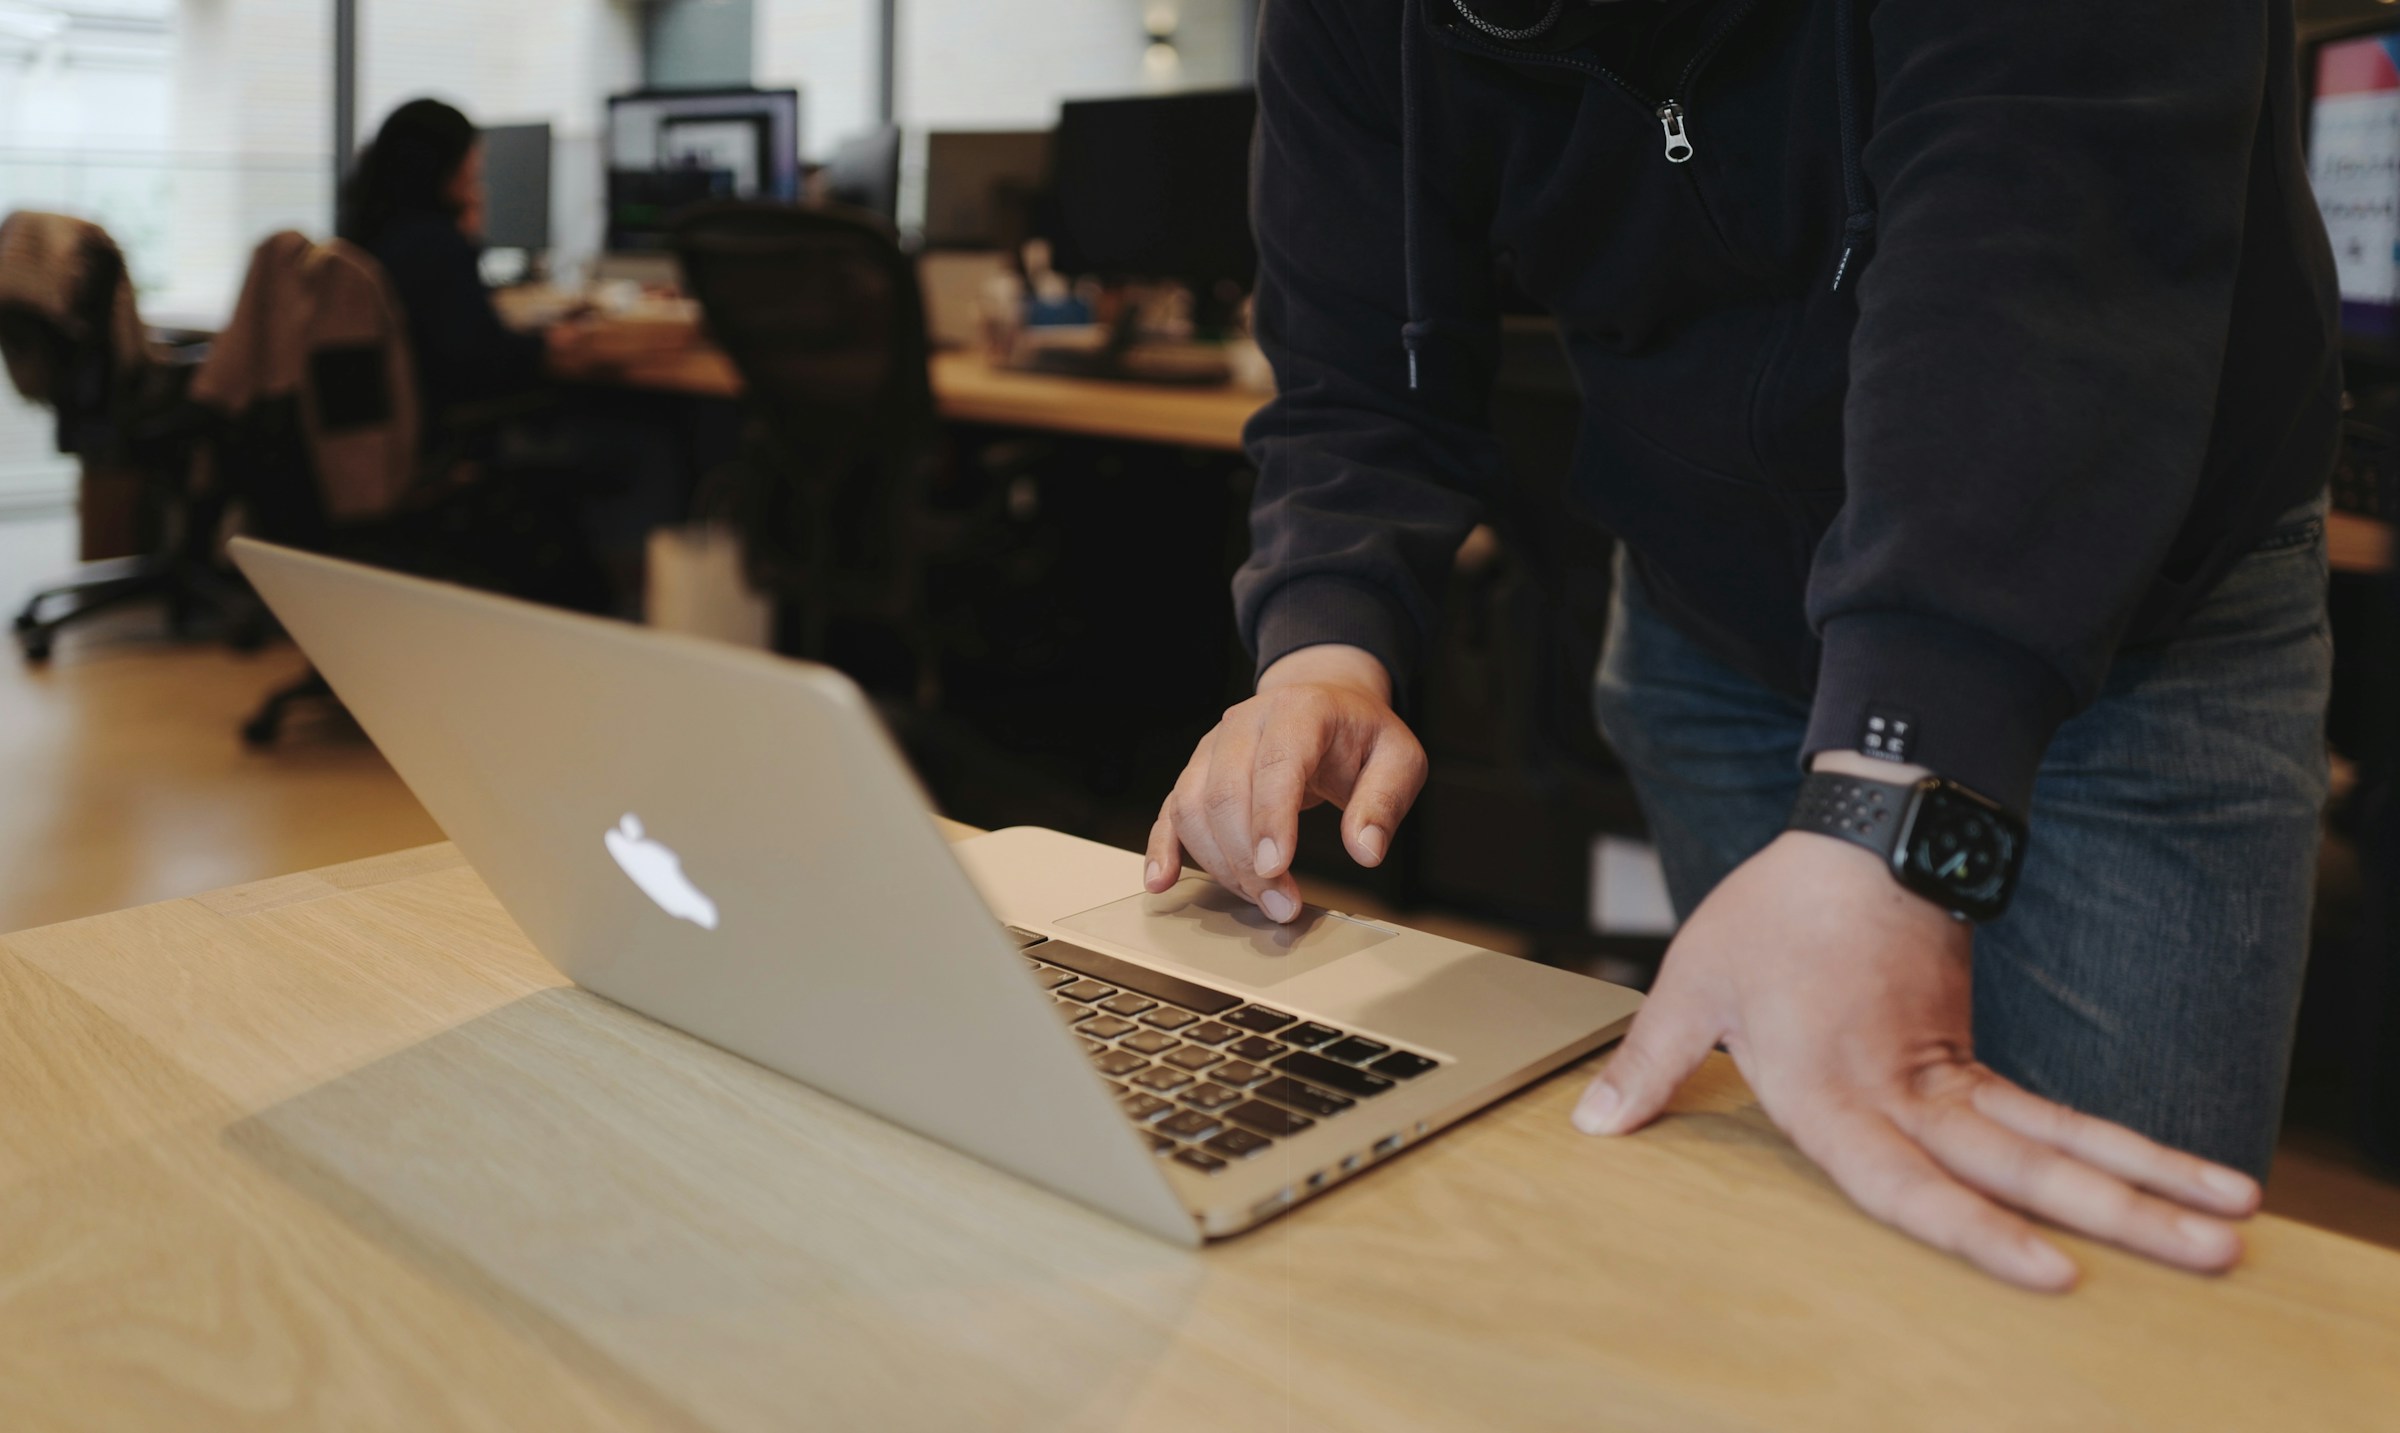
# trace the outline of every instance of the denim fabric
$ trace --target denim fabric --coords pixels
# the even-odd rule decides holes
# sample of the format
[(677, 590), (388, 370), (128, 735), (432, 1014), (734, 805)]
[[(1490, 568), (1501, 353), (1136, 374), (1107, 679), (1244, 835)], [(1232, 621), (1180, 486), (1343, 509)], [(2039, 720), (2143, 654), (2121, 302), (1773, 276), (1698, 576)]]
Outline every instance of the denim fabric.
[[(2174, 641), (2120, 652), (2097, 702), (2062, 727), (2039, 770), (2022, 882), (2008, 913), (1975, 935), (1974, 1030), (1978, 1056), (2004, 1075), (2049, 1098), (2263, 1177), (2273, 1152), (2304, 965), (2326, 770), (2322, 726), (2330, 676), (2322, 501), (2295, 511), (2227, 575)], [(1615, 607), (1594, 694), (1601, 728), (1631, 773), (1679, 912), (1688, 913), (1720, 879), (1782, 831), (1800, 783), (1798, 756), (1810, 708), (1728, 670), (1657, 616), (1628, 564), (1620, 560)]]

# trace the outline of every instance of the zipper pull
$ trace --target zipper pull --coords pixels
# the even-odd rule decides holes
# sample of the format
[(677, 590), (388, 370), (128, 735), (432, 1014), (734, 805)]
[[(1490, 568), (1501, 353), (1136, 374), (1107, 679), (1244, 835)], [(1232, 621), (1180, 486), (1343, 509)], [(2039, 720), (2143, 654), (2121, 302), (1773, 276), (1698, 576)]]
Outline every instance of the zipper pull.
[(1665, 156), (1670, 163), (1680, 164), (1688, 161), (1695, 152), (1685, 129), (1685, 113), (1681, 103), (1670, 101), (1659, 107), (1656, 113), (1665, 136)]

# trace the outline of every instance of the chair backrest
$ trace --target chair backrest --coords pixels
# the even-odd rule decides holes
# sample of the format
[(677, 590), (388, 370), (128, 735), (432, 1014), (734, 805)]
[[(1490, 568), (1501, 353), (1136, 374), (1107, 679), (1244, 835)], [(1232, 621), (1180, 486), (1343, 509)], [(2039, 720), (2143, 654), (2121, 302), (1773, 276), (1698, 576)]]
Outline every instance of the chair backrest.
[(38, 211), (15, 211), (0, 223), (0, 353), (14, 386), (24, 398), (54, 408), (59, 452), (109, 457), (121, 443), (126, 410), (149, 358), (122, 253), (105, 230), (87, 221)]
[[(251, 478), (255, 505), (294, 524), (312, 496), (322, 518), (301, 528), (329, 528), (378, 519), (395, 512), (418, 483), (420, 427), (404, 318), (382, 268), (363, 250), (340, 239), (321, 244), (288, 230), (263, 241), (255, 252), (234, 313), (193, 385), (193, 397), (234, 419), (236, 435), (226, 476), (238, 487)], [(308, 477), (308, 491), (289, 490), (294, 457), (277, 446), (294, 442)], [(279, 540), (313, 546), (307, 530), (286, 530)], [(244, 452), (253, 467), (239, 468)]]
[(758, 460), (745, 464), (729, 501), (756, 579), (770, 589), (839, 603), (902, 600), (915, 577), (914, 523), (922, 505), (935, 424), (923, 306), (915, 270), (886, 225), (842, 209), (729, 203), (698, 207), (677, 222), (669, 239), (710, 334), (742, 376)]

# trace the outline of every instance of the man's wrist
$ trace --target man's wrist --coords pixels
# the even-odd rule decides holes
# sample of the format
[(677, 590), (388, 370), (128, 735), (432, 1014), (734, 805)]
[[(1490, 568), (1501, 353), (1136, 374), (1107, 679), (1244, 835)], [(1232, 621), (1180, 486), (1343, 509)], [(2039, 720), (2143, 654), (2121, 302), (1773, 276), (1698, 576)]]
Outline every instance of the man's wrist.
[(1255, 689), (1262, 694), (1279, 687), (1304, 684), (1346, 686), (1361, 689), (1388, 706), (1392, 699), (1391, 674), (1378, 657), (1363, 648), (1344, 644), (1326, 643), (1295, 649), (1273, 663), (1259, 677)]

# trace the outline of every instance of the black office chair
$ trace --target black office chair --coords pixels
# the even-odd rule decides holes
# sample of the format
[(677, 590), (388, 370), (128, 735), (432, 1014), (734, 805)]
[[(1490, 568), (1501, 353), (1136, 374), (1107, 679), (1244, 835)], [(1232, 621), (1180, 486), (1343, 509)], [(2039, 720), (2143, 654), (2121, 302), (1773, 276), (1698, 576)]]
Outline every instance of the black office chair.
[(937, 429), (922, 301), (914, 267), (888, 227), (874, 217), (835, 206), (812, 208), (724, 202), (696, 208), (677, 222), (669, 239), (709, 332), (742, 375), (747, 423), (741, 459), (711, 477), (702, 494), (701, 510), (727, 520), (743, 538), (751, 580), (784, 606), (779, 646), (824, 661), (837, 624), (867, 623), (897, 635), (912, 654), (918, 705), (933, 706), (939, 682), (939, 644), (927, 599), (927, 570), (969, 523), (936, 511), (928, 499)]
[[(403, 399), (409, 356), (393, 307), (387, 332), (339, 337), (304, 334), (306, 375), (301, 391), (259, 399), (222, 421), (217, 466), (247, 532), (278, 543), (578, 610), (602, 612), (609, 606), (608, 582), (576, 522), (575, 505), (588, 486), (583, 475), (553, 463), (504, 461), (489, 454), (493, 434), (527, 410), (514, 400), (453, 411), (418, 450), (412, 486), (387, 508), (366, 516), (336, 517), (316, 456), (320, 444), (414, 420), (413, 404)], [(332, 702), (331, 688), (315, 671), (269, 695), (241, 729), (245, 743), (262, 747), (275, 743), (291, 710), (304, 702)], [(382, 285), (381, 271), (364, 252), (345, 247), (344, 259)]]
[(26, 396), (50, 404), (56, 416), (56, 448), (89, 464), (131, 470), (141, 477), (137, 514), (142, 555), (87, 564), (73, 577), (35, 592), (15, 617), (14, 630), (27, 662), (47, 662), (60, 630), (86, 617), (136, 602), (163, 601), (171, 632), (180, 637), (212, 617), (237, 632), (248, 630), (249, 600), (219, 565), (214, 547), (221, 506), (216, 494), (194, 482), (193, 455), (207, 421), (185, 398), (192, 371), (188, 350), (157, 363), (124, 364), (113, 349), (113, 311), (125, 270), (115, 243), (95, 231), (84, 247), (82, 288), (71, 299), (72, 329), (30, 306), (0, 302), (0, 350), (6, 350), (12, 375), (35, 386)]

